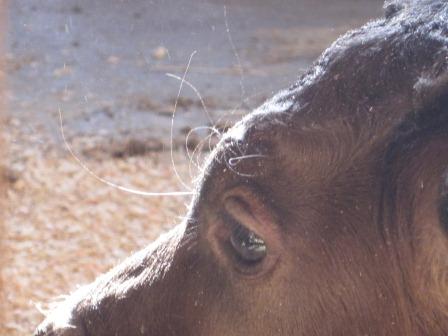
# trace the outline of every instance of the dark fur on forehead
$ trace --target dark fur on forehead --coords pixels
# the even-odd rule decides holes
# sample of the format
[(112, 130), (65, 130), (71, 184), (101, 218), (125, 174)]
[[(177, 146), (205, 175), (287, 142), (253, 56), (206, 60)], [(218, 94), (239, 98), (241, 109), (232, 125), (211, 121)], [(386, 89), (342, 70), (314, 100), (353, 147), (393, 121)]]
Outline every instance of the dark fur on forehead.
[(442, 0), (435, 1), (433, 0), (386, 0), (384, 4), (385, 16), (388, 19), (400, 14), (404, 11), (410, 11), (414, 14), (419, 14), (418, 11), (425, 10), (433, 6), (433, 9), (437, 10), (437, 7), (442, 5), (446, 1)]
[(280, 94), (270, 102), (275, 104), (294, 99), (294, 103), (288, 110), (301, 123), (318, 121), (324, 123), (328, 120), (343, 118), (358, 127), (373, 128), (371, 134), (378, 133), (379, 129), (390, 130), (417, 112), (425, 110), (425, 106), (433, 104), (448, 91), (448, 3), (444, 1), (428, 1), (390, 1), (385, 6), (399, 5), (401, 9), (394, 14), (367, 24), (361, 28), (347, 33), (326, 50), (310, 70), (305, 74), (288, 90)]

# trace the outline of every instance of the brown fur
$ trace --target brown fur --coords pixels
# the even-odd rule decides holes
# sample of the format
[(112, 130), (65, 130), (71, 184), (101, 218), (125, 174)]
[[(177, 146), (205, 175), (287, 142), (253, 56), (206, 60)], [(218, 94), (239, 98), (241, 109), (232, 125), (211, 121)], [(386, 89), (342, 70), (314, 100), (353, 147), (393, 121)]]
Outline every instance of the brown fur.
[[(442, 199), (448, 162), (448, 2), (437, 0), (387, 2), (386, 17), (347, 34), (334, 43), (296, 84), (274, 97), (230, 130), (213, 153), (200, 182), (186, 221), (168, 236), (73, 295), (56, 309), (38, 329), (35, 335), (211, 335), (448, 335), (448, 232), (439, 211), (444, 204)], [(243, 264), (229, 241), (235, 225), (241, 225), (263, 239), (267, 247), (266, 255), (259, 263)]]

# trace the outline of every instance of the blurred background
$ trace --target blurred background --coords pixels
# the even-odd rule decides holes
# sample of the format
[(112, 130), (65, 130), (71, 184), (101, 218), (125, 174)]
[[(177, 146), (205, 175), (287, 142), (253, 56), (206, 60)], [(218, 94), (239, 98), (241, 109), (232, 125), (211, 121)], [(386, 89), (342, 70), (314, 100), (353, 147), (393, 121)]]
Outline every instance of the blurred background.
[[(90, 175), (68, 152), (62, 137), (59, 110), (63, 118), (63, 127), (66, 140), (83, 163), (97, 175), (114, 183), (139, 190), (156, 192), (187, 191), (210, 149), (220, 138), (208, 128), (213, 127), (222, 132), (277, 91), (292, 84), (324, 49), (341, 34), (382, 14), (382, 0), (105, 0), (15, 0), (9, 2), (5, 61), (8, 85), (5, 93), (9, 102), (6, 137), (9, 151), (6, 166), (8, 208), (6, 214), (5, 322), (0, 328), (0, 335), (30, 335), (50, 303), (88, 282), (180, 221), (189, 203), (189, 196), (144, 197), (125, 193), (105, 185)], [(173, 145), (173, 160), (181, 181), (175, 175), (170, 156), (171, 141)], [(184, 76), (187, 81), (180, 92), (181, 80)], [(172, 131), (170, 126), (176, 108)]]

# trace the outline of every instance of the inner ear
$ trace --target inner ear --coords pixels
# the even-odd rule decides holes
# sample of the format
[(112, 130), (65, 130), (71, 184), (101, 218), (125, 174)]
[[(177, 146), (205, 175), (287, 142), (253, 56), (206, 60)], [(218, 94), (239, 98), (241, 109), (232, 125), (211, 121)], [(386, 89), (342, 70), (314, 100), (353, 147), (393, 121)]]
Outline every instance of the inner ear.
[(445, 173), (442, 181), (441, 196), (439, 206), (439, 212), (440, 222), (444, 231), (444, 232), (448, 234), (448, 172), (446, 173)]
[[(413, 106), (415, 111), (427, 111), (422, 115), (429, 115), (428, 111), (446, 111), (446, 103), (448, 100), (448, 56), (445, 50), (445, 48), (436, 54), (435, 59), (431, 67), (423, 73), (421, 73), (413, 88), (414, 88)], [(435, 117), (431, 115), (431, 119)]]
[(233, 273), (248, 278), (259, 277), (273, 270), (280, 258), (282, 247), (280, 226), (274, 211), (261, 197), (257, 192), (245, 186), (239, 186), (223, 194), (220, 208), (217, 212), (217, 218), (211, 226), (209, 237), (213, 250), (223, 264)]
[(448, 234), (448, 197), (446, 196), (443, 198), (442, 198), (439, 209), (440, 221), (445, 233)]

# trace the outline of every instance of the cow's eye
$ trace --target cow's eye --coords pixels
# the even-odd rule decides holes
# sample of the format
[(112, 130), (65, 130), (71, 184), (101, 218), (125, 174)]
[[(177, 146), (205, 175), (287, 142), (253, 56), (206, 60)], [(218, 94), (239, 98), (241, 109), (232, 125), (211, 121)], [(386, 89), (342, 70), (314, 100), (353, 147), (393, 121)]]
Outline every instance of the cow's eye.
[(266, 245), (263, 239), (262, 239), (253, 232), (241, 225), (235, 224), (230, 236), (230, 242), (237, 256), (238, 260), (248, 266), (253, 265), (261, 261), (266, 257), (267, 251)]
[(281, 244), (279, 227), (273, 215), (273, 211), (263, 203), (257, 194), (245, 187), (236, 187), (225, 194), (222, 203), (223, 207), (216, 219), (216, 225), (210, 226), (209, 236), (212, 248), (215, 249), (217, 257), (221, 259), (234, 273), (247, 279), (253, 279), (258, 278), (273, 270), (280, 258)]

